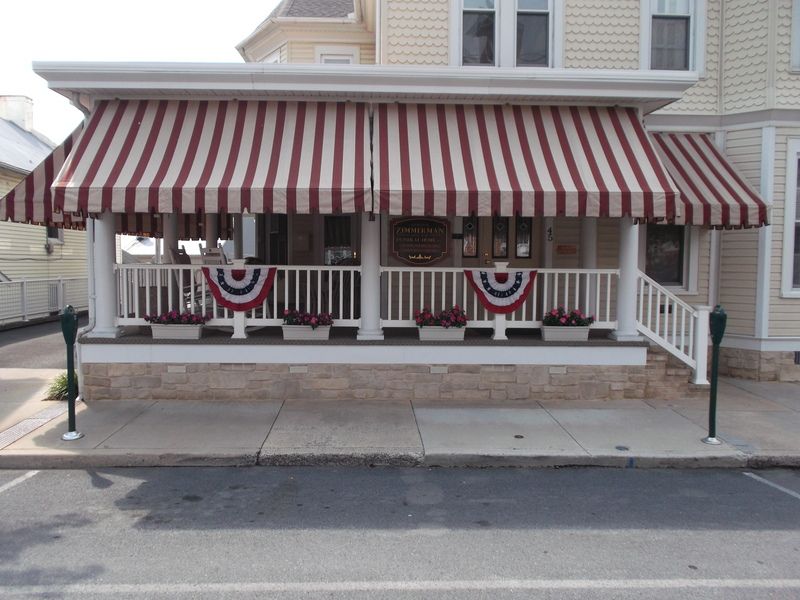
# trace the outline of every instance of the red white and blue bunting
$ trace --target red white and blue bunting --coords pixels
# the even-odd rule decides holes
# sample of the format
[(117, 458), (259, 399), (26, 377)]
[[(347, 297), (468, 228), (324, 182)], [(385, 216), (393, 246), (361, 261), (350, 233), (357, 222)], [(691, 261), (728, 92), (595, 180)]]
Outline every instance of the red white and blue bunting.
[(467, 280), (474, 289), (479, 300), (486, 310), (492, 313), (503, 314), (512, 313), (523, 304), (530, 293), (537, 271), (530, 270), (511, 272), (493, 272), (474, 270), (465, 270), (464, 272)]
[(262, 304), (272, 288), (277, 270), (275, 267), (249, 267), (243, 268), (221, 267), (203, 267), (203, 272), (212, 295), (220, 305), (234, 311), (245, 311), (250, 310)]

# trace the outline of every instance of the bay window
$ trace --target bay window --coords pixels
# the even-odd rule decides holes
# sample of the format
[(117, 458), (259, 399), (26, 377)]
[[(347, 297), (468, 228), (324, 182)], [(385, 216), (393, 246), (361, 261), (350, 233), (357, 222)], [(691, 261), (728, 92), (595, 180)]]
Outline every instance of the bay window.
[(495, 65), (495, 45), (496, 15), (495, 0), (464, 0), (463, 6), (462, 65)]
[(704, 63), (705, 0), (641, 0), (641, 53), (640, 67), (644, 69), (698, 71), (702, 74)]
[(550, 13), (548, 0), (518, 0), (516, 20), (516, 66), (549, 66), (550, 42), (549, 29)]

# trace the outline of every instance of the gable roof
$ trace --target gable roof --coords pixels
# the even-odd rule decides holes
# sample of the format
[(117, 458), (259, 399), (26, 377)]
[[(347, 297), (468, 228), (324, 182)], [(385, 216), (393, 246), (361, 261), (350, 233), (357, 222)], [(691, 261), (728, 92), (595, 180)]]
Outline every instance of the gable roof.
[(0, 165), (6, 166), (12, 169), (26, 173), (30, 172), (52, 152), (54, 146), (48, 143), (40, 136), (33, 132), (26, 131), (11, 121), (0, 118)]
[(322, 18), (343, 19), (355, 12), (354, 4), (354, 0), (283, 0), (272, 12), (268, 18), (282, 17), (287, 18)]

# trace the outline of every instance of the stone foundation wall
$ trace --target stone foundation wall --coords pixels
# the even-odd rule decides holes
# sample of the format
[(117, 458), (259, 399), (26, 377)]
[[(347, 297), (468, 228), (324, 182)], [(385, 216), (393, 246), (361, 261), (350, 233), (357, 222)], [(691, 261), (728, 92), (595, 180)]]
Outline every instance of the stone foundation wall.
[(661, 350), (650, 350), (646, 366), (437, 365), (343, 365), (321, 364), (299, 365), (251, 364), (83, 364), (83, 393), (85, 399), (176, 399), (253, 400), (297, 398), (355, 399), (407, 399), (462, 402), (509, 402), (522, 404), (539, 400), (553, 400), (668, 399), (706, 393), (689, 383), (692, 371)]
[(748, 350), (722, 347), (720, 351), (720, 374), (733, 377), (758, 381), (800, 381), (800, 365), (796, 365), (794, 361), (794, 352), (762, 352), (755, 350)]

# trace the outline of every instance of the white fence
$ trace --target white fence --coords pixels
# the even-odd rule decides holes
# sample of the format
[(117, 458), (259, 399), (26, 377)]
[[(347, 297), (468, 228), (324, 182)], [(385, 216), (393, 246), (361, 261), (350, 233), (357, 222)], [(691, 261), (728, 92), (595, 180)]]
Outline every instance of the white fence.
[[(468, 327), (494, 327), (495, 319), (478, 301), (467, 281), (462, 268), (427, 268), (423, 270), (404, 267), (382, 267), (382, 275), (385, 300), (382, 312), (382, 325), (392, 327), (414, 327), (414, 311), (425, 307), (437, 312), (458, 304), (465, 310), (469, 318)], [(544, 312), (560, 306), (570, 309), (578, 309), (597, 318), (592, 327), (609, 329), (617, 326), (613, 308), (615, 300), (618, 270), (588, 269), (539, 269), (529, 297), (518, 310), (506, 316), (506, 328), (536, 328), (541, 326)]]
[(48, 316), (58, 313), (65, 305), (70, 304), (77, 310), (86, 310), (88, 306), (87, 278), (76, 278), (31, 279), (6, 282), (0, 282), (0, 324), (5, 324), (25, 321)]
[[(201, 265), (116, 265), (118, 297), (117, 325), (146, 325), (145, 315), (160, 314), (171, 310), (188, 311), (210, 315), (209, 325), (234, 325), (234, 312), (219, 305), (209, 290)], [(261, 305), (245, 313), (245, 323), (249, 326), (281, 325), (283, 309), (291, 309), (332, 313), (338, 326), (358, 326), (360, 322), (360, 266), (278, 266), (273, 288)]]

